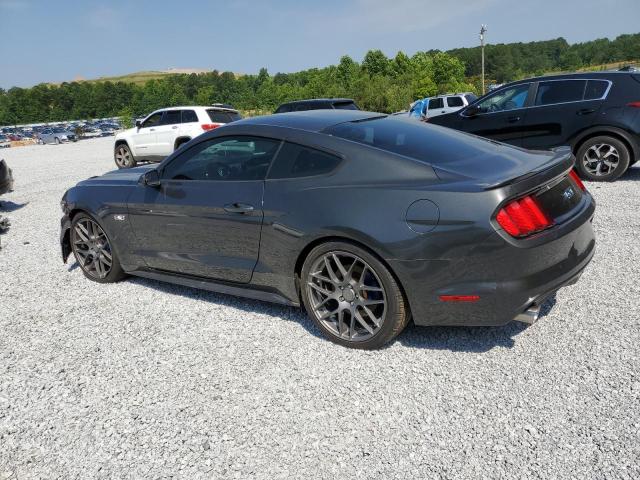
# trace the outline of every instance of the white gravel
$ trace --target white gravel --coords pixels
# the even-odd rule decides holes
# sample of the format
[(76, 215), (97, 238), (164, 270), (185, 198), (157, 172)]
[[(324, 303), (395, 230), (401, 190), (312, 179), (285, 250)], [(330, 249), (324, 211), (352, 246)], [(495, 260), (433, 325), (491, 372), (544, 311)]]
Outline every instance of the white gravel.
[(1, 151), (16, 176), (15, 192), (0, 198), (13, 226), (3, 237), (0, 259), (0, 479), (47, 478), (378, 478), (382, 479), (455, 478), (640, 478), (640, 168), (635, 168), (615, 184), (588, 184), (598, 203), (595, 222), (599, 251), (578, 284), (561, 290), (551, 311), (530, 329), (515, 323), (503, 328), (408, 328), (391, 347), (373, 353), (343, 349), (323, 339), (299, 310), (138, 279), (100, 286), (85, 279), (78, 268), (61, 262), (58, 242), (61, 194), (79, 180), (113, 169), (110, 138), (67, 145), (22, 147)]

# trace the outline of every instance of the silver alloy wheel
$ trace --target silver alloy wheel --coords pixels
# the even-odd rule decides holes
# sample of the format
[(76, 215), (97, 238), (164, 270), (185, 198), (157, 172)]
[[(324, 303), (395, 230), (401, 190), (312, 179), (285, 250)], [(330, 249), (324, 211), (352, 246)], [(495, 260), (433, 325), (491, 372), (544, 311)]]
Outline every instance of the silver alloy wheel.
[(586, 171), (592, 175), (597, 176), (605, 176), (610, 174), (619, 166), (620, 158), (618, 151), (613, 145), (605, 143), (592, 145), (584, 154), (582, 161)]
[(129, 165), (131, 158), (131, 154), (127, 147), (121, 145), (116, 151), (115, 156), (115, 160), (117, 165), (121, 167), (125, 167)]
[(75, 255), (83, 271), (94, 278), (103, 279), (108, 275), (111, 270), (113, 261), (111, 248), (107, 236), (101, 227), (95, 222), (88, 218), (84, 218), (76, 223), (72, 231), (72, 247)]
[(368, 340), (378, 332), (386, 318), (387, 308), (387, 299), (385, 290), (379, 277), (372, 267), (361, 258), (351, 253), (340, 251), (333, 251), (323, 255), (315, 261), (306, 280), (306, 294), (315, 316), (329, 332), (341, 339), (358, 342)]

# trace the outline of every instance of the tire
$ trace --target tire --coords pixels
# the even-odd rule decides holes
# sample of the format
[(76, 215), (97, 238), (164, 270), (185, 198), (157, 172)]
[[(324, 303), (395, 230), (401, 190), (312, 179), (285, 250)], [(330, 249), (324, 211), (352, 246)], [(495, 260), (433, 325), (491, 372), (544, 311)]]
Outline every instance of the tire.
[(130, 149), (127, 144), (118, 144), (114, 149), (114, 160), (116, 164), (119, 169), (128, 168), (132, 168), (136, 166), (137, 162)]
[(328, 242), (315, 247), (308, 255), (302, 267), (300, 282), (302, 301), (309, 316), (324, 335), (333, 342), (347, 347), (359, 349), (377, 349), (389, 342), (399, 334), (406, 326), (410, 317), (407, 305), (399, 285), (387, 267), (374, 255), (354, 244), (346, 242)]
[(79, 213), (73, 218), (71, 227), (70, 236), (72, 251), (85, 277), (99, 283), (113, 283), (121, 280), (127, 276), (122, 269), (116, 252), (108, 236), (98, 221), (90, 215), (83, 213)]
[(576, 168), (582, 178), (591, 181), (614, 181), (622, 175), (628, 168), (630, 164), (630, 152), (627, 146), (620, 140), (614, 137), (608, 136), (598, 136), (589, 139), (580, 146), (576, 154)]
[(56, 136), (54, 140), (56, 145), (60, 145), (61, 143), (60, 139), (57, 137)]
[(175, 151), (181, 148), (182, 146), (190, 141), (190, 139), (184, 139), (178, 142), (177, 141), (174, 151)]

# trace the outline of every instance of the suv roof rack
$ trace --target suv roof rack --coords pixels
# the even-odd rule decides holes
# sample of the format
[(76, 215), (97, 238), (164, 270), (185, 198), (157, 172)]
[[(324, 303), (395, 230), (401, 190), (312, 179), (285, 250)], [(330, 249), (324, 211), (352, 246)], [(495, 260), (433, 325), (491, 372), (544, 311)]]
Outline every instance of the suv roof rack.
[(210, 105), (213, 107), (226, 109), (235, 110), (236, 110), (234, 106), (230, 104), (220, 103), (214, 103)]

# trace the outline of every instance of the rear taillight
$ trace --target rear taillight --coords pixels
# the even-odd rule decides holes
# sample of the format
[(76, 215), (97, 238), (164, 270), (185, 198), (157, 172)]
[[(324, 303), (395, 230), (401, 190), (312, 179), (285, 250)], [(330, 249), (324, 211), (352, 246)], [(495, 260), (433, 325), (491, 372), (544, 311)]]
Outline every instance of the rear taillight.
[(502, 208), (497, 215), (496, 220), (505, 231), (512, 236), (517, 237), (525, 237), (537, 232), (541, 231), (552, 226), (553, 222), (545, 213), (534, 198), (530, 196), (512, 201)]
[(575, 170), (571, 170), (569, 174), (571, 178), (582, 191), (586, 191), (586, 187), (585, 186), (578, 175)]
[(201, 124), (201, 128), (205, 131), (209, 131), (217, 128), (221, 126), (220, 124)]
[(626, 105), (630, 107), (640, 108), (640, 101), (634, 101), (636, 102), (631, 102)]

